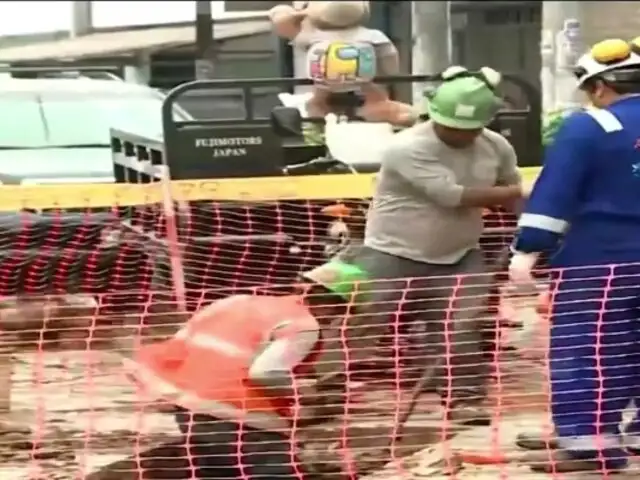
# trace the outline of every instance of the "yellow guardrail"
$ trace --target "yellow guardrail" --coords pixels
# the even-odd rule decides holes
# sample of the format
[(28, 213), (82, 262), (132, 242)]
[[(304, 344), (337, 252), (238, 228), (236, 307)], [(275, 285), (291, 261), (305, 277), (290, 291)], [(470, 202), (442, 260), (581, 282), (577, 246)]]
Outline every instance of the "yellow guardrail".
[[(353, 175), (338, 175), (290, 176), (278, 177), (171, 181), (172, 197), (182, 201), (194, 201), (203, 200), (252, 202), (286, 200), (326, 200), (348, 198), (368, 198), (372, 196), (375, 179), (375, 174), (365, 174)], [(96, 208), (114, 206), (128, 206), (157, 203), (162, 200), (162, 191), (160, 185), (156, 184), (76, 184), (29, 186), (16, 186), (10, 185), (0, 186), (0, 209), (6, 211), (19, 210), (23, 208), (40, 209), (65, 208)], [(539, 172), (540, 168), (521, 168), (525, 182), (534, 182)]]

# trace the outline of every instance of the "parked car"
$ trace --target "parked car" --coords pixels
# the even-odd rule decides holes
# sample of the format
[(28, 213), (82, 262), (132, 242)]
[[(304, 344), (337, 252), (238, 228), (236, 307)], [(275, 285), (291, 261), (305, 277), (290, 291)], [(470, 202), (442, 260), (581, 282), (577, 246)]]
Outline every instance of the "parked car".
[[(98, 80), (80, 77), (74, 78), (0, 79), (0, 180), (3, 184), (100, 183), (113, 181), (113, 166), (110, 149), (110, 128), (118, 128), (145, 136), (162, 138), (161, 108), (164, 97), (162, 93), (147, 86), (112, 80)], [(190, 115), (176, 105), (174, 111), (177, 119), (191, 119)]]
[[(119, 128), (153, 138), (162, 138), (162, 120), (161, 109), (164, 95), (150, 87), (114, 80), (79, 78), (0, 78), (0, 184), (104, 183), (114, 181), (110, 142), (110, 127)], [(80, 205), (75, 209), (62, 211), (54, 208), (41, 211), (26, 209), (20, 212), (4, 211), (0, 204), (0, 296), (28, 293), (63, 293), (72, 292), (97, 293), (122, 291), (126, 287), (129, 291), (144, 287), (146, 254), (143, 245), (120, 238), (118, 213), (111, 208), (88, 211)], [(177, 119), (190, 119), (188, 114), (176, 106), (174, 110)]]

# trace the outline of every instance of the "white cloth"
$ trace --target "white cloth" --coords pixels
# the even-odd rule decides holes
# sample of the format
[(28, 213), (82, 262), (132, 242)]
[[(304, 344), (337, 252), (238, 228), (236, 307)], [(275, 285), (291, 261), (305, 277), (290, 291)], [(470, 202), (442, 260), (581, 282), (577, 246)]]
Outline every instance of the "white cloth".
[(319, 339), (319, 331), (303, 331), (294, 337), (279, 339), (272, 342), (265, 348), (253, 362), (250, 368), (249, 374), (249, 378), (256, 381), (263, 381), (268, 380), (273, 377), (289, 376), (292, 369), (308, 356)]
[(532, 275), (532, 272), (539, 256), (539, 253), (520, 253), (516, 252), (512, 257), (509, 266), (509, 277), (511, 282), (520, 284), (525, 283), (534, 283), (535, 281)]

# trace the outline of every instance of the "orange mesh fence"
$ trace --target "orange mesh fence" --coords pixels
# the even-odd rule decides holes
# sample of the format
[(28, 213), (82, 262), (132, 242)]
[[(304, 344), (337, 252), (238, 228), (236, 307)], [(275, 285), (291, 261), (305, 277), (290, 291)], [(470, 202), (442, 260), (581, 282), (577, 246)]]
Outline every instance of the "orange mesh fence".
[[(327, 261), (327, 255), (360, 241), (362, 219), (323, 208), (333, 202), (282, 201), (273, 203), (232, 205), (213, 202), (197, 210), (177, 211), (177, 227), (189, 312), (234, 294), (278, 295), (303, 292), (316, 315), (332, 319), (323, 333), (322, 351), (299, 382), (290, 409), (291, 435), (260, 430), (247, 423), (213, 421), (209, 411), (176, 410), (176, 397), (153, 396), (123, 368), (123, 358), (132, 358), (143, 344), (159, 348), (183, 326), (192, 313), (180, 312), (171, 277), (172, 242), (167, 242), (165, 214), (157, 203), (145, 207), (117, 206), (97, 213), (94, 209), (10, 214), (2, 229), (5, 253), (0, 268), (1, 384), (3, 421), (0, 436), (1, 473), (16, 479), (86, 479), (303, 478), (419, 478), (519, 478), (531, 475), (515, 436), (522, 431), (551, 432), (551, 403), (555, 422), (567, 428), (566, 396), (575, 399), (574, 409), (594, 407), (574, 436), (587, 443), (634, 438), (632, 401), (637, 371), (636, 271), (632, 265), (540, 274), (537, 285), (515, 289), (506, 284), (499, 262), (513, 232), (513, 217), (495, 211), (486, 216), (486, 232), (481, 242), (488, 267), (484, 275), (407, 278), (361, 284), (349, 303), (328, 299), (301, 285), (300, 273)], [(315, 395), (318, 405), (339, 407), (324, 421), (304, 426), (314, 375), (323, 389)], [(422, 388), (412, 415), (401, 427), (417, 384)], [(549, 336), (549, 304), (553, 304), (554, 326), (561, 325), (560, 335)], [(622, 430), (608, 411), (627, 412)], [(586, 371), (594, 373), (581, 384), (570, 384)], [(557, 472), (539, 478), (564, 478)], [(552, 402), (552, 393), (566, 400)]]
[[(123, 369), (122, 358), (131, 358), (142, 344), (163, 348), (164, 341), (185, 325), (189, 315), (177, 312), (176, 303), (164, 292), (128, 292), (125, 297), (115, 293), (5, 297), (1, 310), (5, 409), (11, 410), (2, 426), (0, 449), (7, 478), (142, 478), (146, 479), (243, 478), (342, 478), (344, 474), (365, 478), (565, 478), (551, 466), (547, 476), (537, 477), (527, 469), (528, 455), (516, 445), (516, 435), (528, 431), (550, 435), (552, 395), (571, 395), (573, 410), (591, 406), (593, 424), (575, 425), (601, 443), (612, 435), (612, 411), (626, 414), (614, 436), (633, 440), (635, 432), (624, 429), (633, 424), (638, 369), (636, 303), (636, 265), (556, 271), (550, 277), (548, 290), (532, 288), (527, 295), (496, 284), (496, 274), (405, 279), (362, 284), (349, 303), (308, 292), (304, 301), (332, 320), (324, 335), (321, 352), (311, 372), (300, 373), (292, 407), (290, 436), (253, 428), (249, 422), (238, 426), (216, 410), (205, 412), (176, 408), (175, 397), (152, 396)], [(339, 405), (335, 416), (313, 425), (304, 425), (305, 387), (312, 384), (312, 373), (330, 385), (321, 392), (322, 405)], [(292, 284), (238, 288), (236, 293), (268, 294), (291, 291)], [(399, 425), (409, 406), (414, 388), (426, 370), (428, 376), (413, 412), (403, 428)], [(543, 303), (546, 295), (553, 301), (554, 326), (562, 329), (549, 340), (548, 304)], [(554, 400), (554, 420), (562, 423), (567, 411), (565, 401)], [(499, 291), (497, 313), (487, 308), (490, 290)], [(392, 292), (394, 300), (376, 301), (375, 293)], [(210, 294), (214, 299), (235, 293), (227, 288)], [(201, 291), (189, 293), (202, 300), (197, 309), (208, 303)], [(585, 378), (584, 368), (592, 366), (592, 379)], [(5, 377), (12, 368), (11, 382)]]
[[(61, 295), (6, 298), (2, 306), (4, 364), (12, 354), (13, 382), (5, 383), (11, 407), (0, 441), (4, 472), (12, 478), (29, 478), (36, 471), (48, 478), (136, 478), (252, 478), (250, 471), (275, 471), (273, 479), (286, 475), (292, 463), (301, 462), (296, 468), (326, 478), (340, 478), (338, 473), (399, 475), (410, 479), (413, 472), (462, 472), (456, 452), (465, 448), (477, 453), (502, 453), (514, 450), (504, 439), (510, 417), (543, 418), (548, 406), (544, 368), (538, 363), (524, 360), (511, 350), (521, 347), (522, 318), (501, 319), (486, 312), (484, 290), (496, 287), (488, 276), (440, 277), (429, 288), (428, 301), (415, 304), (412, 295), (425, 295), (420, 278), (394, 281), (397, 301), (383, 305), (356, 296), (346, 304), (308, 293), (308, 305), (322, 304), (322, 315), (333, 317), (312, 372), (301, 373), (295, 398), (305, 405), (304, 388), (313, 376), (325, 380), (321, 403), (338, 405), (337, 417), (311, 426), (303, 426), (302, 410), (292, 409), (292, 438), (260, 433), (247, 424), (241, 432), (200, 412), (177, 411), (172, 401), (148, 395), (148, 389), (128, 376), (121, 359), (132, 356), (141, 345), (159, 345), (184, 325), (188, 316), (177, 312), (175, 303), (154, 303), (150, 295), (143, 311), (137, 302), (119, 302), (120, 313), (105, 308), (108, 295)], [(414, 386), (430, 364), (439, 367), (432, 372), (409, 420), (402, 429), (397, 423), (405, 415)], [(209, 455), (219, 464), (211, 473), (198, 470)], [(389, 292), (389, 283), (371, 283), (368, 292)], [(109, 473), (118, 477), (109, 477), (100, 469), (111, 463)], [(488, 435), (481, 442), (463, 436)], [(260, 296), (264, 289), (247, 290)], [(535, 306), (535, 298), (527, 298), (528, 305)], [(182, 433), (174, 419), (182, 420)], [(464, 426), (468, 420), (481, 426)], [(483, 410), (488, 417), (475, 418)], [(516, 318), (524, 307), (518, 304)]]

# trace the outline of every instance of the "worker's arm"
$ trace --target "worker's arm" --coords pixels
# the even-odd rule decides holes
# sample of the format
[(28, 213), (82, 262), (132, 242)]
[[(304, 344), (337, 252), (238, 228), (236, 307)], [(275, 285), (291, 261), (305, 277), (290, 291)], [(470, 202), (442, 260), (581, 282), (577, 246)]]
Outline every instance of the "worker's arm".
[(559, 239), (566, 231), (572, 218), (576, 212), (581, 191), (593, 161), (594, 153), (597, 149), (596, 141), (602, 141), (604, 132), (588, 114), (576, 114), (568, 119), (560, 128), (553, 143), (547, 148), (542, 170), (534, 186), (528, 201), (518, 223), (518, 231), (512, 248), (519, 253), (540, 253), (554, 249)]
[(502, 137), (497, 145), (497, 149), (500, 161), (499, 165), (496, 186), (520, 186), (522, 182), (521, 175), (518, 166), (517, 157), (514, 147), (505, 139)]
[(274, 340), (254, 359), (249, 371), (249, 379), (264, 388), (268, 395), (281, 398), (288, 397), (292, 398), (298, 394), (292, 370), (303, 361), (313, 349), (319, 338), (319, 331), (311, 329), (300, 333), (293, 337)]
[(434, 156), (428, 152), (416, 147), (403, 145), (393, 142), (387, 149), (382, 160), (383, 169), (388, 169), (401, 176), (415, 188), (422, 192), (431, 201), (443, 207), (487, 207), (504, 204), (521, 197), (521, 190), (519, 186), (471, 187), (466, 187), (456, 183), (453, 173)]
[[(499, 156), (499, 165), (496, 186), (519, 187), (522, 191), (522, 177), (518, 168), (517, 155), (514, 148), (504, 137), (500, 137), (496, 146)], [(524, 198), (520, 197), (505, 203), (502, 206), (519, 215), (524, 206)]]

